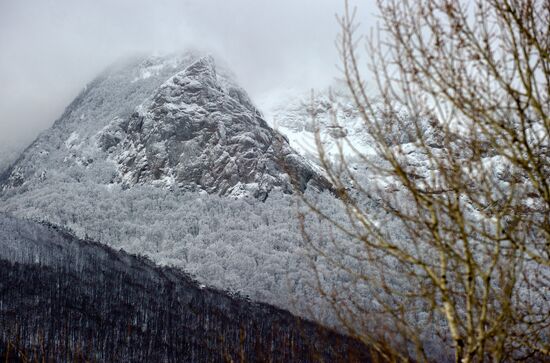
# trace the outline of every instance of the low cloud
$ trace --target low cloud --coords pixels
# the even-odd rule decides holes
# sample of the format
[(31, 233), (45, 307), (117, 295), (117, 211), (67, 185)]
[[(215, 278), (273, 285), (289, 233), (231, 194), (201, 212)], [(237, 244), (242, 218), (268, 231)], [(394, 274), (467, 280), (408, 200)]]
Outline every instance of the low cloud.
[[(0, 118), (0, 149), (28, 144), (41, 131), (49, 127), (78, 92), (104, 68), (114, 61), (130, 53), (155, 51), (166, 52), (177, 51), (191, 47), (207, 50), (224, 59), (237, 76), (238, 80), (254, 97), (258, 97), (272, 89), (288, 87), (321, 87), (328, 84), (338, 74), (337, 67), (338, 59), (334, 43), (338, 32), (338, 26), (335, 15), (342, 12), (344, 1), (336, 0), (141, 0), (8, 0), (0, 2)], [(368, 4), (363, 4), (362, 14), (368, 15)]]

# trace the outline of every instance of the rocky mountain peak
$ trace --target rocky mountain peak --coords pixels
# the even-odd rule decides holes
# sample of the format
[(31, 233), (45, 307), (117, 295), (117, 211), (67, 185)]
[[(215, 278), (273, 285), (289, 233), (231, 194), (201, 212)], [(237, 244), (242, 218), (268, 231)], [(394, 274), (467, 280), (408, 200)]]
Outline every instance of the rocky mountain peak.
[(232, 84), (230, 79), (218, 74), (212, 57), (203, 57), (166, 81), (147, 102), (142, 105), (121, 127), (126, 136), (117, 147), (114, 158), (118, 164), (123, 184), (128, 186), (138, 183), (160, 183), (168, 186), (233, 196), (250, 193), (263, 200), (275, 186), (290, 193), (293, 183), (303, 190), (311, 178), (317, 180), (317, 186), (322, 186), (321, 178), (306, 161), (296, 154), (281, 135), (270, 128), (253, 106), (245, 92)]
[[(213, 89), (221, 90), (219, 87), (214, 59), (210, 56), (204, 56), (199, 59), (181, 72), (172, 77), (172, 82), (176, 85), (185, 85), (185, 81), (192, 84), (190, 81), (198, 82)], [(169, 86), (170, 82), (166, 85)]]
[(125, 189), (137, 184), (150, 184), (171, 189), (188, 190), (234, 196), (249, 195), (264, 200), (274, 187), (290, 193), (295, 186), (302, 191), (309, 185), (319, 189), (330, 188), (329, 184), (316, 169), (292, 149), (284, 137), (269, 127), (244, 90), (235, 84), (228, 71), (217, 68), (212, 56), (196, 56), (187, 54), (184, 59), (151, 59), (135, 63), (130, 69), (122, 68), (104, 74), (91, 84), (67, 109), (63, 116), (25, 152), (23, 156), (4, 176), (3, 189), (17, 188), (45, 182), (53, 173), (65, 180), (93, 180), (101, 184), (121, 184)]

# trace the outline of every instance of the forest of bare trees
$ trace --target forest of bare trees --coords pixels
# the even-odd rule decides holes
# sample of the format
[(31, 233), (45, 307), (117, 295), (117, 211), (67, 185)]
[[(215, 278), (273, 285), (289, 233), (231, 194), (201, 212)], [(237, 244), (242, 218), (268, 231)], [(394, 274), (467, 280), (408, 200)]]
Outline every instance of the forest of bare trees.
[(79, 240), (62, 228), (0, 215), (0, 361), (5, 362), (220, 362), (246, 362), (250, 361), (299, 362), (332, 361), (363, 362), (371, 360), (368, 349), (360, 342), (266, 304), (254, 303), (238, 295), (233, 295), (200, 285), (179, 269), (158, 267), (146, 258), (132, 256), (91, 241)]

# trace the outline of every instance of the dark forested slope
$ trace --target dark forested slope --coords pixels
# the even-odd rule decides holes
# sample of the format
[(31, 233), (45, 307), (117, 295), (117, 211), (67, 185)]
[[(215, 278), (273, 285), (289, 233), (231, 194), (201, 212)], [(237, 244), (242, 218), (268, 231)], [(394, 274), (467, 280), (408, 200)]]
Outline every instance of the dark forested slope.
[(212, 289), (204, 288), (178, 270), (158, 267), (148, 260), (132, 256), (95, 243), (76, 239), (70, 234), (56, 228), (10, 217), (0, 214), (0, 356), (3, 361), (73, 361), (77, 360), (111, 362), (180, 362), (271, 361), (284, 362), (331, 361), (369, 361), (367, 349), (357, 342), (271, 306), (255, 303)]

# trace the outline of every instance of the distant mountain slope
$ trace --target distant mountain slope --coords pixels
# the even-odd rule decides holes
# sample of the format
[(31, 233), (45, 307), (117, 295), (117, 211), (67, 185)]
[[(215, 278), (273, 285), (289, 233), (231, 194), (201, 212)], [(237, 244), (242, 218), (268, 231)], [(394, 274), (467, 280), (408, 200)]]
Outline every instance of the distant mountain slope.
[(201, 286), (177, 270), (157, 267), (147, 260), (112, 250), (96, 243), (79, 240), (57, 228), (0, 215), (0, 358), (4, 361), (65, 361), (184, 362), (225, 362), (229, 361), (264, 362), (313, 362), (319, 361), (366, 362), (370, 360), (366, 347), (353, 340), (264, 304), (251, 303), (243, 299)]
[[(346, 86), (335, 82), (334, 88), (321, 89), (313, 94), (294, 90), (281, 92), (274, 91), (274, 95), (262, 99), (259, 104), (266, 113), (266, 120), (269, 124), (288, 138), (292, 147), (309, 160), (317, 161), (319, 152), (314, 134), (318, 132), (325, 156), (333, 160), (337, 160), (343, 155), (347, 161), (377, 157), (376, 144), (367, 130), (365, 121), (360, 114)], [(411, 119), (403, 109), (400, 114), (394, 115), (400, 119), (401, 129), (396, 126), (386, 130), (386, 141), (391, 145), (398, 146), (413, 143), (417, 140), (417, 131)], [(422, 120), (422, 132), (430, 142), (430, 146), (437, 148), (443, 148), (442, 136), (437, 128)], [(385, 117), (381, 114), (384, 107), (381, 103), (377, 111), (380, 115), (377, 121), (383, 124)]]

